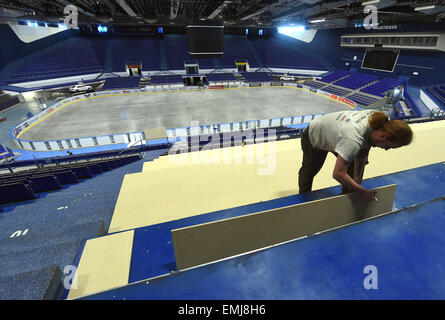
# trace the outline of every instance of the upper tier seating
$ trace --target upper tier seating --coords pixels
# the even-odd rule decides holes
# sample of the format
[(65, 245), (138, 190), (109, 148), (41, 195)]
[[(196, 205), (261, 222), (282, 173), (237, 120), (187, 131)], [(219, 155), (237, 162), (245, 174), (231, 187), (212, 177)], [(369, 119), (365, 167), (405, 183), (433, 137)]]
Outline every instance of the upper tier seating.
[(245, 37), (233, 36), (224, 36), (224, 53), (222, 57), (217, 60), (220, 66), (224, 68), (233, 68), (236, 66), (234, 61), (239, 60), (248, 61), (251, 67), (260, 67), (262, 62), (258, 60), (258, 56), (255, 53), (253, 49), (249, 44)]
[(322, 90), (327, 92), (332, 93), (336, 95), (344, 97), (345, 96), (351, 93), (351, 90), (340, 88), (333, 86), (328, 86), (322, 89)]
[(150, 78), (150, 83), (153, 84), (169, 84), (180, 83), (184, 83), (184, 81), (181, 75), (155, 75)]
[(344, 87), (355, 90), (358, 89), (379, 79), (379, 77), (375, 75), (366, 74), (362, 73), (353, 73), (348, 77), (335, 82), (335, 85)]
[(430, 95), (437, 103), (442, 110), (445, 110), (445, 85), (439, 85), (441, 84), (429, 87), (426, 88), (426, 93)]
[(404, 84), (404, 81), (396, 79), (390, 78), (383, 78), (377, 82), (365, 88), (361, 89), (362, 92), (364, 92), (378, 96), (384, 97), (385, 92), (401, 85)]
[(351, 75), (351, 72), (343, 70), (337, 70), (332, 73), (326, 76), (322, 77), (319, 81), (321, 81), (327, 83), (333, 83), (333, 82), (338, 80), (343, 77)]
[(73, 38), (65, 41), (54, 49), (43, 55), (41, 55), (21, 65), (16, 69), (16, 73), (13, 77), (15, 81), (33, 81), (51, 78), (101, 72), (104, 66), (100, 64), (88, 39), (77, 38)]
[[(144, 71), (184, 70), (184, 60), (190, 59), (186, 36), (167, 34), (162, 38), (146, 36), (131, 36), (115, 35), (107, 37), (89, 37), (75, 36), (53, 46), (44, 48), (30, 56), (24, 58), (15, 69), (15, 73), (8, 75), (12, 83), (35, 81), (53, 78), (57, 78), (107, 72), (126, 72), (126, 62), (133, 61), (141, 61)], [(251, 39), (243, 36), (228, 35), (224, 36), (224, 54), (219, 58), (203, 59), (199, 61), (200, 68), (206, 69), (219, 68), (236, 68), (235, 61), (248, 61), (251, 68), (270, 67), (319, 70), (326, 70), (325, 66), (317, 58), (283, 38)]]
[(238, 79), (231, 73), (209, 73), (211, 74), (206, 74), (207, 81), (235, 81)]
[(307, 81), (306, 80), (304, 84), (310, 87), (314, 88), (319, 89), (326, 86), (326, 84), (317, 82), (310, 80)]
[(103, 87), (102, 90), (123, 89), (139, 88), (140, 86), (140, 77), (118, 77), (114, 78), (107, 78)]
[(155, 38), (150, 37), (130, 36), (126, 37), (120, 36), (114, 36), (111, 40), (111, 46), (112, 68), (114, 72), (126, 72), (126, 63), (130, 61), (141, 61), (144, 71), (149, 70), (160, 70), (161, 66), (160, 49), (160, 40)]
[(376, 98), (375, 98), (364, 95), (362, 94), (356, 93), (348, 97), (348, 99), (352, 100), (357, 103), (366, 106), (368, 106), (374, 103), (380, 99)]
[(20, 103), (18, 96), (11, 96), (8, 94), (2, 94), (4, 95), (0, 95), (0, 112), (8, 108)]
[[(260, 60), (263, 67), (288, 68), (296, 69), (327, 70), (327, 68), (311, 53), (306, 52), (304, 48), (300, 47), (298, 42), (287, 37), (277, 36), (279, 37), (266, 38), (256, 38), (248, 39), (244, 46), (248, 46), (250, 41), (252, 50), (256, 53), (255, 57)], [(249, 58), (248, 58), (250, 66), (254, 66)]]
[(269, 73), (265, 72), (242, 72), (241, 74), (247, 81), (248, 82), (256, 82), (269, 81), (273, 81), (273, 79)]

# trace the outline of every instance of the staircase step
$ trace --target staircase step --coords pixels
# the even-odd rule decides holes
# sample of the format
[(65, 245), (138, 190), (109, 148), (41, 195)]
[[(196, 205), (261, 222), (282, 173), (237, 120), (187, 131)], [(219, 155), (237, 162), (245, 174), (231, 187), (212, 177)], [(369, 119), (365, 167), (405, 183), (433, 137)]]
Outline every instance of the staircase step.
[(0, 254), (0, 277), (9, 277), (34, 270), (46, 268), (55, 264), (59, 266), (62, 271), (66, 266), (73, 265), (74, 259), (83, 240), (79, 239), (78, 240), (55, 244), (32, 249), (24, 251), (15, 252), (7, 254)]
[(12, 276), (6, 277), (0, 277), (0, 300), (56, 300), (60, 298), (61, 294), (61, 287), (63, 275), (62, 271), (58, 266), (54, 265), (49, 267), (38, 270), (30, 271)]

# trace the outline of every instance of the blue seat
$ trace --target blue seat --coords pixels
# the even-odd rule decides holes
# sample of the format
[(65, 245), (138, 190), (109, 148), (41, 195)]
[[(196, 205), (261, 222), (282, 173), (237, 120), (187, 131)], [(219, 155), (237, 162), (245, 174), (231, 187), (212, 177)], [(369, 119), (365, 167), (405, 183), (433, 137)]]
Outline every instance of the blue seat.
[(22, 201), (36, 199), (37, 197), (33, 190), (30, 189), (25, 183), (21, 182), (11, 182), (13, 183), (0, 184), (0, 203), (9, 203)]
[(100, 168), (102, 171), (103, 172), (110, 171), (111, 169), (110, 165), (106, 162), (100, 162), (98, 163), (97, 163)]
[(102, 170), (98, 164), (94, 163), (86, 163), (82, 165), (86, 167), (87, 167), (93, 175), (94, 174), (98, 174), (102, 173)]
[(115, 161), (114, 160), (111, 160), (107, 161), (107, 162), (111, 169), (114, 169), (118, 167)]
[(69, 170), (64, 170), (66, 171), (51, 171), (51, 172), (58, 180), (61, 185), (65, 185), (78, 183), (79, 181), (78, 177), (76, 175), (73, 171)]
[(61, 185), (57, 178), (54, 175), (51, 174), (47, 175), (38, 175), (29, 177), (28, 179), (33, 182), (33, 190), (36, 192), (41, 192), (50, 191), (54, 190), (61, 189)]
[(83, 179), (92, 178), (92, 174), (90, 170), (86, 167), (81, 165), (77, 165), (73, 166), (62, 166), (62, 168), (64, 168), (68, 170), (72, 170), (75, 174), (78, 179)]

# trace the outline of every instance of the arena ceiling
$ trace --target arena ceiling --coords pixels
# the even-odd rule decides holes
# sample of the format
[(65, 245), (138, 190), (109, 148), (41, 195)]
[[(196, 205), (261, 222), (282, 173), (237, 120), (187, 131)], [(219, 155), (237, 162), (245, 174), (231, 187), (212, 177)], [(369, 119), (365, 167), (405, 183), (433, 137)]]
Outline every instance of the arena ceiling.
[[(225, 26), (241, 27), (254, 26), (267, 28), (292, 24), (309, 26), (315, 28), (332, 28), (350, 26), (362, 22), (368, 14), (363, 11), (367, 3), (376, 6), (378, 10), (379, 24), (384, 25), (391, 25), (403, 23), (425, 23), (440, 22), (445, 20), (445, 1), (399, 1), (389, 0), (341, 1), (331, 0), (327, 1), (311, 0), (0, 0), (0, 19), (32, 19), (53, 22), (63, 22), (64, 18), (63, 10), (66, 6), (72, 4), (78, 9), (80, 24), (107, 23), (118, 25), (174, 25), (181, 26), (197, 20), (222, 20)], [(320, 22), (311, 22), (315, 20)]]

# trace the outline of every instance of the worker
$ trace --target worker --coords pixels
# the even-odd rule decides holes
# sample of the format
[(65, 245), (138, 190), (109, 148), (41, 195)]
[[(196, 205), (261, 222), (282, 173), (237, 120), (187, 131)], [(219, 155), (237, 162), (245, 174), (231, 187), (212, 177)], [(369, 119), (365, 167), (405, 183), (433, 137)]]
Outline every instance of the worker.
[(364, 188), (361, 184), (365, 165), (368, 163), (368, 155), (371, 147), (377, 147), (387, 150), (409, 145), (413, 137), (412, 130), (404, 120), (390, 120), (385, 113), (371, 110), (363, 111), (342, 111), (327, 114), (314, 119), (304, 131), (301, 138), (301, 144), (303, 151), (303, 157), (302, 166), (299, 171), (299, 192), (303, 193), (312, 191), (313, 179), (323, 166), (328, 152), (332, 152), (337, 158), (333, 171), (333, 178), (343, 186), (342, 193), (359, 192), (363, 198), (370, 201), (377, 200), (375, 191)]

